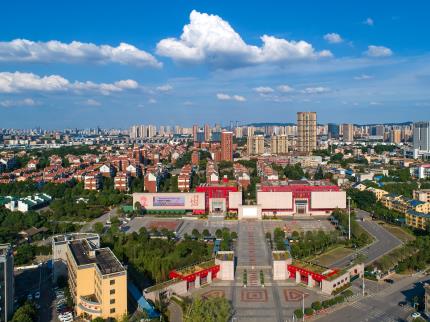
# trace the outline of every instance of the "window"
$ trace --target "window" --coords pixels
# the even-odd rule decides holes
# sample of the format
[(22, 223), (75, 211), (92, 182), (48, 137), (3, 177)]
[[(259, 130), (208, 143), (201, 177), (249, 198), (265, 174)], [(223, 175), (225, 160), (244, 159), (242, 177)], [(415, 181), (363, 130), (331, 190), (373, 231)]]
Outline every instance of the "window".
[(111, 315), (113, 313), (115, 313), (115, 308), (111, 308), (110, 311)]
[(115, 284), (115, 280), (113, 279), (110, 280), (110, 285), (114, 285)]
[(115, 304), (115, 299), (111, 299), (110, 302), (110, 304)]
[(111, 289), (110, 292), (110, 294), (115, 294), (115, 289)]

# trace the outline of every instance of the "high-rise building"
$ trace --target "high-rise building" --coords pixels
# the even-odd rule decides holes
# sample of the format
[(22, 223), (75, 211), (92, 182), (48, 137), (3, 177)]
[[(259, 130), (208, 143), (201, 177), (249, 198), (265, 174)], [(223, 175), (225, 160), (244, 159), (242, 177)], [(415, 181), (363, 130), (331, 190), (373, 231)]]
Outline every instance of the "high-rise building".
[(221, 160), (226, 161), (233, 161), (233, 133), (229, 131), (225, 131), (221, 133)]
[(198, 125), (194, 124), (192, 127), (192, 131), (193, 139), (196, 143), (197, 140), (197, 137), (198, 127), (199, 129)]
[(298, 112), (297, 115), (298, 137), (298, 144), (297, 142), (298, 151), (301, 152), (311, 153), (312, 151), (316, 149), (316, 139), (317, 117), (316, 112)]
[(70, 291), (75, 307), (75, 312), (77, 316), (85, 316), (91, 320), (100, 317), (104, 319), (111, 318), (121, 319), (127, 312), (127, 271), (109, 248), (99, 248), (86, 239), (78, 240), (69, 241), (67, 245), (66, 254), (68, 270), (68, 277)]
[(328, 138), (331, 139), (339, 139), (339, 126), (338, 124), (330, 123), (328, 125)]
[(430, 152), (430, 122), (428, 121), (420, 121), (422, 122), (418, 122), (414, 123), (413, 136), (413, 148), (416, 150), (421, 151)]
[(235, 134), (236, 138), (242, 138), (243, 136), (243, 128), (241, 127), (236, 127), (235, 130)]
[(251, 136), (254, 135), (255, 129), (254, 127), (250, 126), (248, 127), (247, 128), (247, 136)]
[(0, 321), (3, 322), (9, 321), (12, 318), (14, 306), (14, 276), (13, 265), (14, 267), (12, 249), (10, 244), (4, 244), (0, 246)]
[(390, 139), (391, 143), (399, 144), (401, 141), (401, 130), (399, 129), (392, 129), (390, 133)]
[(208, 142), (211, 140), (211, 128), (209, 124), (205, 124), (204, 129), (204, 133), (205, 141)]
[(288, 143), (287, 136), (285, 135), (275, 135), (271, 137), (271, 153), (274, 154), (284, 154), (288, 153)]
[(342, 124), (343, 141), (346, 142), (353, 142), (354, 140), (354, 128), (353, 124)]
[(264, 136), (262, 135), (253, 135), (247, 137), (247, 143), (248, 155), (256, 155), (263, 154), (264, 152)]

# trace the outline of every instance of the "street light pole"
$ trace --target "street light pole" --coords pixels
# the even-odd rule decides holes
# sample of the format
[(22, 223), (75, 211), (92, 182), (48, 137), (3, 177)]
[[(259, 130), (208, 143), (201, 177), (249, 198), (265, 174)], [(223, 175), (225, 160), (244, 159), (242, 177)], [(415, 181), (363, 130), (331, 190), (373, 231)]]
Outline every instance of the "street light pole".
[(351, 198), (352, 197), (348, 196), (348, 210), (349, 220), (348, 229), (349, 227), (348, 232), (348, 238), (350, 241), (351, 237), (351, 210), (350, 208)]
[(302, 297), (303, 295), (302, 300), (302, 314), (303, 312), (302, 317), (302, 321), (304, 321), (304, 317), (305, 313), (304, 304), (305, 295), (303, 292)]
[(362, 294), (364, 298), (365, 293), (365, 289), (364, 278), (364, 274), (363, 272), (362, 283)]

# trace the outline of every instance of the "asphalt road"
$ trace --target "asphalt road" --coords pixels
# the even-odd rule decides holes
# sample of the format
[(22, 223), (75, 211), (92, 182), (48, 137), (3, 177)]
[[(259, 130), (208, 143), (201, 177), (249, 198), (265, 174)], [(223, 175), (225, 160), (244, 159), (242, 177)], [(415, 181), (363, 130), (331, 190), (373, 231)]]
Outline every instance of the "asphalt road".
[[(359, 209), (355, 209), (359, 225), (369, 233), (375, 238), (375, 242), (368, 246), (362, 249), (357, 252), (343, 258), (333, 263), (330, 267), (341, 267), (347, 265), (350, 261), (354, 259), (357, 253), (361, 253), (366, 256), (365, 265), (367, 265), (378, 259), (380, 257), (402, 244), (401, 240), (400, 240), (376, 222), (372, 221), (370, 217), (370, 213)], [(360, 220), (364, 218), (364, 221)]]
[[(407, 277), (386, 288), (382, 291), (363, 298), (353, 303), (348, 304), (340, 309), (316, 320), (323, 322), (333, 322), (331, 321), (342, 322), (344, 321), (349, 322), (383, 322), (406, 321), (410, 320), (411, 313), (415, 311), (411, 306), (412, 299), (416, 295), (421, 297), (424, 292), (422, 282), (428, 281), (429, 277), (421, 275), (417, 275)], [(397, 304), (401, 301), (406, 301), (408, 304), (402, 307)]]
[(106, 221), (110, 218), (108, 217), (113, 217), (117, 216), (116, 210), (118, 209), (116, 208), (114, 208), (104, 214), (81, 227), (80, 232), (82, 233), (91, 232), (92, 230), (93, 225), (98, 222), (100, 222), (104, 224), (106, 224)]

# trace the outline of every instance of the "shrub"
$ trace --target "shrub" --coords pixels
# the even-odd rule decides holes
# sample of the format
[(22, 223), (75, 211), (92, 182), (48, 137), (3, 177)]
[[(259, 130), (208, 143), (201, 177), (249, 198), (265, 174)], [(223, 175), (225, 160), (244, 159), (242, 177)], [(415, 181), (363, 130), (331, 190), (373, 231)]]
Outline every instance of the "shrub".
[(302, 309), (296, 309), (294, 312), (295, 317), (300, 319), (301, 317), (302, 319), (303, 315)]
[(331, 306), (330, 304), (330, 300), (325, 300), (321, 303), (322, 305), (322, 307), (326, 309), (327, 308)]
[(312, 308), (308, 307), (309, 308), (305, 308), (305, 315), (313, 315), (314, 311)]
[(343, 296), (346, 298), (351, 297), (354, 293), (349, 289), (346, 290), (341, 293), (342, 297)]
[(313, 302), (311, 305), (312, 309), (315, 309), (313, 310), (318, 311), (322, 309), (322, 307), (321, 302), (317, 301)]

